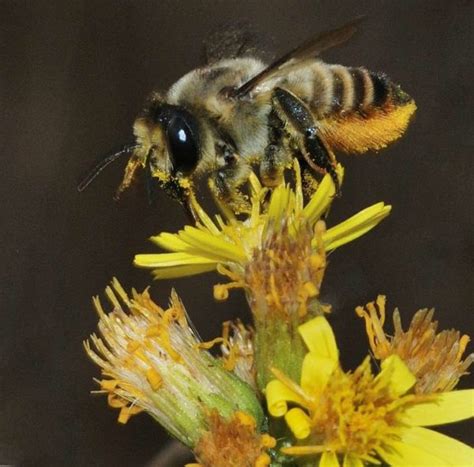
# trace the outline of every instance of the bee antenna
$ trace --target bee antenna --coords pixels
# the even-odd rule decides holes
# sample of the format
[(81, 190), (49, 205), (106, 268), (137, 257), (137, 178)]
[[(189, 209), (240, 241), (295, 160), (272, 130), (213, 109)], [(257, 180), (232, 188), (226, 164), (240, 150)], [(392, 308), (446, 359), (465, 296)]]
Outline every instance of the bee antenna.
[(83, 180), (78, 184), (77, 189), (80, 192), (84, 191), (101, 172), (110, 164), (123, 155), (129, 154), (141, 145), (135, 143), (131, 143), (125, 145), (118, 151), (114, 153), (107, 156), (96, 165), (93, 168)]

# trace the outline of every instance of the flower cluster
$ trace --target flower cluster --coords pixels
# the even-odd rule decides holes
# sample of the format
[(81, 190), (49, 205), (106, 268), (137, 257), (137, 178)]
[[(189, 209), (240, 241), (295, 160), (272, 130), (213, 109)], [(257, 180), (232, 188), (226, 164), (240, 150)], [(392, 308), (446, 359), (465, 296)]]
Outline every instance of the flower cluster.
[[(372, 357), (368, 355), (356, 369), (347, 372), (341, 365), (335, 336), (329, 322), (331, 306), (320, 301), (320, 291), (327, 266), (328, 253), (372, 230), (392, 209), (380, 201), (337, 225), (326, 226), (326, 215), (337, 190), (332, 179), (326, 174), (305, 203), (301, 170), (295, 159), (292, 184), (283, 183), (270, 191), (252, 174), (249, 179), (249, 208), (246, 214), (218, 202), (221, 214), (212, 217), (192, 198), (192, 209), (199, 220), (176, 233), (160, 233), (151, 240), (165, 252), (135, 255), (135, 265), (150, 269), (156, 279), (173, 278), (215, 271), (228, 279), (214, 286), (214, 298), (225, 301), (231, 289), (243, 289), (252, 314), (252, 327), (239, 322), (224, 322), (222, 335), (208, 342), (200, 341), (177, 294), (173, 290), (168, 308), (163, 309), (151, 299), (149, 292), (127, 294), (116, 279), (105, 291), (113, 309), (107, 314), (97, 297), (93, 302), (99, 316), (99, 336), (94, 334), (84, 345), (89, 356), (102, 370), (98, 393), (106, 393), (110, 407), (119, 409), (119, 422), (125, 423), (132, 415), (144, 411), (195, 453), (198, 467), (248, 467), (283, 466), (358, 467), (383, 463), (395, 466), (434, 465), (473, 465), (474, 451), (469, 446), (429, 428), (474, 417), (474, 390), (455, 390), (455, 386), (474, 360), (474, 354), (463, 357), (470, 338), (454, 330), (437, 332), (432, 310), (419, 310), (404, 332), (398, 310), (393, 313), (394, 335), (385, 333), (385, 296), (356, 309), (356, 314), (364, 319)], [(337, 174), (341, 183), (344, 169), (337, 167)], [(218, 344), (219, 352), (209, 351)]]
[(426, 465), (428, 458), (435, 465), (460, 465), (472, 458), (473, 452), (468, 446), (431, 430), (421, 427), (458, 421), (474, 416), (473, 391), (461, 391), (418, 394), (412, 390), (417, 382), (417, 378), (399, 356), (394, 354), (385, 359), (378, 374), (374, 374), (368, 356), (354, 372), (343, 372), (339, 362), (339, 354), (333, 332), (327, 320), (323, 316), (315, 318), (300, 326), (299, 331), (309, 350), (303, 361), (300, 384), (298, 384), (277, 369), (272, 369), (276, 378), (267, 385), (266, 396), (269, 413), (275, 417), (284, 417), (297, 442), (292, 447), (282, 447), (282, 452), (294, 456), (317, 456), (321, 465), (339, 467), (338, 457), (342, 457), (344, 465), (362, 466), (365, 462), (378, 464), (381, 459), (391, 465)]

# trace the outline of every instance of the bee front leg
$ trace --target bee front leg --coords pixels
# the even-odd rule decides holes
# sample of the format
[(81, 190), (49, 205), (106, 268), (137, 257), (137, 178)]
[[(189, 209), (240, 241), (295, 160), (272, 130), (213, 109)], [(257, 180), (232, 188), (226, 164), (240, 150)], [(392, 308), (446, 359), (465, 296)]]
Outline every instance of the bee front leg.
[(288, 120), (299, 136), (297, 139), (302, 141), (300, 150), (302, 155), (309, 167), (318, 172), (324, 173), (328, 173), (332, 179), (336, 188), (336, 194), (340, 195), (340, 186), (339, 179), (336, 172), (336, 161), (334, 155), (319, 134), (317, 124), (313, 115), (304, 102), (296, 96), (283, 88), (275, 88), (273, 96), (273, 101), (278, 109)]
[(236, 213), (243, 212), (247, 212), (249, 208), (249, 202), (245, 195), (241, 192), (239, 188), (243, 183), (247, 181), (251, 171), (250, 167), (246, 162), (237, 160), (237, 155), (227, 156), (225, 166), (218, 168), (210, 174), (209, 182), (209, 186), (212, 193), (219, 201), (231, 207)]

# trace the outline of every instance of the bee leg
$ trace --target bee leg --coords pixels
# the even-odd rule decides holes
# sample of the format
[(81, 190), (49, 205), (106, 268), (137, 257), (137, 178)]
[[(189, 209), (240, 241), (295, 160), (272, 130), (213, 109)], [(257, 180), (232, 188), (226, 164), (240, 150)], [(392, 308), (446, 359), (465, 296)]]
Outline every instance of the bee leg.
[(313, 170), (324, 173), (328, 173), (331, 177), (336, 187), (336, 194), (340, 195), (340, 183), (335, 168), (335, 159), (332, 153), (318, 133), (317, 124), (311, 112), (303, 101), (293, 94), (282, 88), (277, 87), (274, 91), (274, 101), (279, 109), (280, 109), (296, 131), (300, 134), (302, 141), (301, 153), (308, 164)]
[(284, 123), (278, 115), (275, 109), (271, 109), (268, 118), (268, 144), (265, 149), (264, 154), (261, 160), (259, 170), (262, 183), (268, 187), (274, 187), (279, 185), (283, 179), (283, 174), (285, 167), (289, 162), (288, 153), (283, 147), (284, 127)]
[(314, 176), (314, 170), (307, 162), (301, 151), (297, 150), (295, 153), (295, 157), (298, 158), (300, 166), (302, 179), (302, 186), (303, 190), (306, 200), (310, 200), (316, 191), (318, 187), (318, 182)]
[(250, 169), (249, 165), (242, 162), (238, 163), (236, 155), (227, 160), (225, 166), (217, 169), (211, 174), (209, 181), (209, 186), (213, 194), (222, 203), (230, 206), (236, 213), (248, 211), (249, 207), (248, 199), (238, 188), (247, 180), (250, 174)]

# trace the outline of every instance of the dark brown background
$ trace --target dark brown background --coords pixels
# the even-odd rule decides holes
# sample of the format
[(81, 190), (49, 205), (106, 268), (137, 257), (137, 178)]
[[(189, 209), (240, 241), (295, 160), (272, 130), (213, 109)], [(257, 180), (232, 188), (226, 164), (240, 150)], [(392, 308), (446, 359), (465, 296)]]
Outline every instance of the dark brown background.
[[(181, 210), (163, 196), (156, 208), (149, 207), (142, 188), (131, 189), (118, 204), (111, 200), (125, 161), (115, 164), (84, 194), (77, 194), (75, 184), (99, 156), (129, 140), (131, 123), (146, 94), (154, 87), (165, 88), (185, 72), (201, 63), (203, 39), (222, 22), (250, 20), (279, 54), (317, 31), (336, 26), (359, 14), (369, 14), (362, 32), (349, 45), (326, 54), (326, 60), (386, 71), (418, 100), (419, 111), (405, 138), (378, 156), (340, 157), (347, 168), (343, 200), (335, 202), (330, 224), (380, 199), (394, 204), (393, 214), (374, 232), (333, 254), (322, 297), (334, 305), (334, 320), (347, 367), (361, 361), (366, 345), (361, 322), (354, 319), (353, 308), (384, 292), (389, 296), (389, 307), (400, 306), (405, 322), (418, 307), (435, 306), (442, 327), (456, 327), (468, 333), (473, 327), (473, 257), (472, 108), (473, 2), (460, 0), (392, 1), (299, 0), (295, 1), (1, 1), (0, 10), (2, 37), (1, 149), (2, 259), (0, 350), (0, 462), (25, 465), (124, 466), (146, 464), (164, 444), (166, 438), (158, 426), (143, 414), (121, 427), (115, 422), (117, 413), (107, 408), (105, 398), (91, 397), (92, 377), (99, 373), (82, 351), (82, 341), (96, 327), (89, 297), (100, 292), (114, 274), (127, 286), (143, 287), (151, 280), (146, 272), (131, 267), (133, 253), (152, 250), (146, 239), (161, 230), (176, 230), (186, 220)], [(213, 303), (211, 288), (214, 276), (174, 281), (204, 339), (218, 334), (221, 320), (245, 313), (245, 303), (237, 293), (226, 305)], [(166, 304), (171, 283), (154, 283), (154, 296)], [(472, 441), (467, 423), (448, 430)]]

